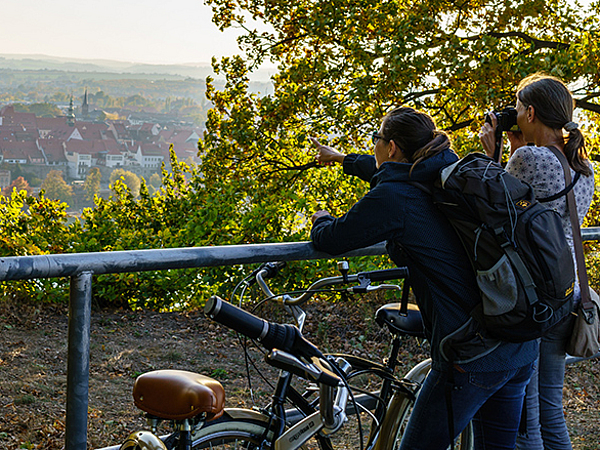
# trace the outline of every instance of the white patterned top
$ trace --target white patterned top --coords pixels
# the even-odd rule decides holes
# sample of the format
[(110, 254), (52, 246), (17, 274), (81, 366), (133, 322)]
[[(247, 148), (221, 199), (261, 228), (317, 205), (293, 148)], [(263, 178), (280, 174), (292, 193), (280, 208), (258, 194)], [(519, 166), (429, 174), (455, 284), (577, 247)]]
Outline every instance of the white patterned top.
[[(506, 167), (507, 172), (531, 185), (537, 198), (549, 197), (559, 192), (565, 188), (564, 172), (560, 162), (548, 147), (525, 146), (516, 150), (511, 157)], [(582, 175), (573, 188), (575, 196), (579, 221), (581, 225), (587, 213), (593, 197), (595, 186), (593, 175), (588, 177)], [(555, 210), (561, 215), (563, 227), (575, 261), (573, 242), (573, 236), (567, 204), (565, 195), (558, 199), (545, 203), (544, 206)], [(575, 288), (575, 299), (580, 299), (580, 290), (577, 282)], [(571, 168), (571, 177), (575, 177), (575, 171)]]

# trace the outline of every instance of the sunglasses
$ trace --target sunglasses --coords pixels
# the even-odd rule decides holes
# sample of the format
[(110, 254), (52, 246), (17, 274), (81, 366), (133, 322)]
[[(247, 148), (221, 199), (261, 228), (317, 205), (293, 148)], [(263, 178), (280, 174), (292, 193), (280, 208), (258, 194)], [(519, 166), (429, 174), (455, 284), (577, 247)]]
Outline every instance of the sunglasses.
[(376, 133), (378, 132), (374, 132), (373, 134), (372, 132), (372, 142), (375, 146), (380, 139), (385, 141), (387, 142), (391, 141), (390, 140), (378, 134)]

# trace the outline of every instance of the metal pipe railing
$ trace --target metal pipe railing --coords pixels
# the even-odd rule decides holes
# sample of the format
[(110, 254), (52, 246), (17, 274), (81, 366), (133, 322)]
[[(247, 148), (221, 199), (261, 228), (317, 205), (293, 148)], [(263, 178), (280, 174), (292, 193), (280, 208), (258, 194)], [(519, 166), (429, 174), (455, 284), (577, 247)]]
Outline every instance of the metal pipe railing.
[[(67, 373), (67, 404), (65, 450), (87, 450), (87, 423), (91, 313), (92, 275), (115, 273), (223, 266), (279, 261), (331, 259), (332, 255), (317, 251), (310, 242), (291, 243), (257, 244), (205, 247), (139, 250), (108, 252), (24, 256), (0, 258), (0, 281), (61, 277), (71, 277), (70, 290)], [(386, 254), (385, 244), (380, 244), (346, 253), (337, 257), (370, 256)], [(582, 240), (600, 240), (600, 227), (582, 229)]]
[[(65, 450), (87, 450), (87, 423), (89, 376), (92, 276), (100, 274), (208, 267), (279, 261), (330, 259), (331, 255), (316, 250), (310, 242), (293, 243), (256, 244), (206, 247), (159, 249), (88, 253), (22, 256), (0, 258), (0, 281), (61, 277), (70, 277), (67, 374), (67, 390)], [(343, 257), (379, 255), (386, 254), (384, 243), (347, 253)]]
[(67, 380), (66, 413), (66, 424), (65, 449), (87, 449), (87, 421), (89, 381), (91, 310), (92, 272), (86, 271), (72, 277), (70, 287), (68, 333)]

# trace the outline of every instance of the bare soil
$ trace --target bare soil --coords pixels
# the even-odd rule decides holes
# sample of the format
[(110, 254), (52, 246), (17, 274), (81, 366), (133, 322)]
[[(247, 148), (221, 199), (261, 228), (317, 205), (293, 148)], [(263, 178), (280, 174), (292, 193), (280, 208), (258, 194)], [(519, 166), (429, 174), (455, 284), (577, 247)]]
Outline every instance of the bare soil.
[[(251, 406), (242, 349), (239, 341), (234, 334), (206, 319), (201, 312), (169, 313), (116, 311), (93, 312), (91, 332), (90, 380), (88, 418), (88, 448), (92, 449), (118, 444), (131, 432), (145, 427), (145, 420), (132, 403), (131, 390), (136, 376), (150, 370), (172, 368), (194, 371), (217, 378), (224, 384), (227, 394), (227, 406)], [(63, 307), (20, 305), (0, 303), (0, 449), (60, 449), (64, 447), (66, 390), (67, 312)], [(314, 302), (308, 309), (307, 336), (325, 349), (372, 357), (385, 354), (389, 338), (373, 321), (373, 314), (378, 305), (374, 300), (349, 303)], [(600, 360), (583, 362), (568, 367), (565, 385), (565, 409), (574, 449), (600, 449)], [(426, 349), (408, 340), (407, 345), (400, 357), (408, 366), (425, 357)], [(256, 403), (264, 403), (268, 400), (269, 389), (256, 380), (253, 389)]]

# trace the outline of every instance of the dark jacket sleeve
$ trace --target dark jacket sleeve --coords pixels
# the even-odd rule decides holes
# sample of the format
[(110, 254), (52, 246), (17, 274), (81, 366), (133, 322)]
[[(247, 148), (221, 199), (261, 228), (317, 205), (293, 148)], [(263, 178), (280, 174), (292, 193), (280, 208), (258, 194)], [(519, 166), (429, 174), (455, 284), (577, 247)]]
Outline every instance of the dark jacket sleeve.
[(375, 157), (371, 155), (347, 154), (343, 161), (343, 169), (345, 174), (356, 176), (365, 181), (369, 182), (377, 170)]
[(335, 255), (352, 250), (369, 246), (396, 237), (403, 232), (404, 214), (389, 214), (390, 208), (403, 208), (401, 196), (391, 195), (385, 184), (376, 187), (370, 191), (344, 215), (338, 218), (331, 216), (321, 217), (314, 222), (311, 232), (311, 238), (315, 247), (319, 250)]

